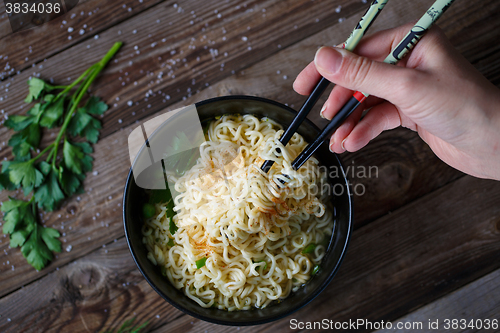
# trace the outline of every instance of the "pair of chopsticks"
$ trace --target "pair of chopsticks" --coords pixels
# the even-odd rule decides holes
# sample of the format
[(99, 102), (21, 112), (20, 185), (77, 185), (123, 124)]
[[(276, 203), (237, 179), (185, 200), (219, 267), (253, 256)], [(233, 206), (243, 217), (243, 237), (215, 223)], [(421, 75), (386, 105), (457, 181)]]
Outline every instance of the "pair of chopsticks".
[[(316, 103), (330, 82), (326, 79), (322, 77), (315, 87), (312, 92), (304, 103), (299, 111), (281, 137), (280, 141), (285, 147), (287, 144)], [(352, 51), (355, 49), (357, 45), (388, 1), (389, 0), (373, 0), (370, 6), (358, 23), (347, 39), (340, 47)], [(275, 162), (271, 160), (266, 160), (262, 165), (261, 170), (267, 173)]]
[[(456, 0), (437, 0), (426, 12), (408, 33), (386, 58), (384, 62), (390, 64), (395, 64), (407, 55), (410, 50), (418, 43), (428, 30), (451, 5)], [(366, 93), (356, 91), (321, 132), (297, 157), (292, 163), (292, 169), (297, 170), (308, 160), (327, 138), (329, 138), (356, 108), (370, 95)], [(329, 83), (325, 78), (321, 78), (317, 85), (280, 139), (280, 142), (285, 146), (298, 128), (326, 88)], [(351, 51), (356, 47), (361, 38), (365, 33), (388, 1), (380, 1), (374, 0), (371, 4), (368, 10), (362, 18), (342, 47)], [(261, 169), (267, 173), (274, 163), (272, 160), (268, 160), (263, 163)]]

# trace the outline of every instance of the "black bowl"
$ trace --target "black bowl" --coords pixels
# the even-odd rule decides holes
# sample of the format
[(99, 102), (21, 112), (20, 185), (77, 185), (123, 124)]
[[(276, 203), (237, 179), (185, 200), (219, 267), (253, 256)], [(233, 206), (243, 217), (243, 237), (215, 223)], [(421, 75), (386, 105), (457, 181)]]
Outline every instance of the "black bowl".
[[(178, 309), (194, 317), (217, 324), (232, 325), (255, 325), (270, 322), (287, 316), (309, 303), (329, 284), (338, 270), (345, 254), (351, 232), (352, 206), (348, 184), (340, 162), (336, 155), (329, 152), (324, 144), (315, 154), (322, 165), (335, 168), (338, 172), (330, 172), (330, 181), (337, 194), (333, 197), (335, 229), (324, 258), (321, 263), (321, 270), (307, 282), (304, 286), (281, 302), (262, 309), (256, 309), (230, 312), (213, 308), (203, 308), (172, 286), (166, 277), (162, 276), (160, 268), (152, 264), (147, 258), (147, 250), (142, 241), (141, 229), (143, 222), (141, 206), (149, 200), (146, 192), (136, 185), (131, 169), (127, 179), (124, 192), (123, 213), (125, 233), (131, 253), (139, 269), (153, 289), (168, 302)], [(297, 112), (292, 109), (279, 103), (267, 99), (249, 96), (226, 96), (203, 101), (196, 104), (199, 117), (202, 122), (209, 121), (222, 114), (251, 114), (261, 117), (268, 117), (287, 127)], [(310, 143), (319, 131), (313, 123), (306, 119), (297, 131)], [(153, 135), (169, 130), (169, 124), (164, 122)], [(145, 152), (144, 145), (138, 155)]]

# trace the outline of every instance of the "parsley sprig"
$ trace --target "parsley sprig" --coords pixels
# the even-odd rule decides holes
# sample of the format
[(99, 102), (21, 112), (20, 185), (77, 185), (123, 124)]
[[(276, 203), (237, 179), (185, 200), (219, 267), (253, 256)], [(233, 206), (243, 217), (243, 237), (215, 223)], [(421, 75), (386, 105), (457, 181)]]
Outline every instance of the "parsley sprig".
[[(1, 209), (4, 213), (3, 233), (10, 235), (10, 247), (21, 247), (22, 254), (35, 269), (40, 270), (53, 258), (52, 251), (61, 252), (60, 234), (57, 230), (41, 226), (37, 221), (37, 209), (52, 211), (59, 207), (62, 201), (73, 194), (82, 192), (85, 173), (92, 170), (92, 145), (98, 140), (101, 123), (95, 116), (101, 116), (109, 107), (97, 97), (91, 95), (82, 108), (81, 103), (91, 84), (121, 47), (122, 43), (118, 41), (100, 61), (89, 68), (69, 86), (54, 86), (36, 77), (29, 80), (29, 93), (24, 102), (29, 103), (36, 102), (26, 115), (12, 115), (3, 124), (16, 132), (7, 143), (12, 147), (13, 161), (3, 161), (0, 176), (0, 189), (14, 190), (22, 188), (25, 197), (30, 197), (27, 201), (9, 197), (9, 201), (3, 202)], [(41, 151), (38, 149), (42, 135), (42, 128), (53, 128), (60, 126), (59, 132), (55, 140)], [(76, 142), (77, 137), (83, 138)]]

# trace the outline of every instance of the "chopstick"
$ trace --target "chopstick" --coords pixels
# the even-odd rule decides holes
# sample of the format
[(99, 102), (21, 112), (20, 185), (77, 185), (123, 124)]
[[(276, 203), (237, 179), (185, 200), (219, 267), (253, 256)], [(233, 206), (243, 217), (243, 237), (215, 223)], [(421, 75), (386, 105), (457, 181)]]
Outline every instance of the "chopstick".
[[(383, 62), (390, 64), (395, 64), (407, 55), (412, 48), (418, 43), (428, 30), (451, 5), (456, 0), (437, 0), (426, 12), (414, 26), (410, 31), (392, 51)], [(370, 95), (366, 93), (356, 91), (348, 101), (339, 111), (322, 131), (297, 157), (292, 163), (292, 169), (297, 170), (307, 161), (326, 139), (330, 137), (353, 111)]]
[[(330, 82), (326, 78), (321, 78), (299, 111), (283, 134), (280, 139), (280, 142), (285, 146), (307, 116)], [(373, 0), (370, 6), (353, 30), (348, 38), (340, 47), (353, 51), (361, 39), (384, 7), (388, 0)], [(267, 173), (275, 162), (271, 160), (266, 160), (261, 167), (261, 170)]]

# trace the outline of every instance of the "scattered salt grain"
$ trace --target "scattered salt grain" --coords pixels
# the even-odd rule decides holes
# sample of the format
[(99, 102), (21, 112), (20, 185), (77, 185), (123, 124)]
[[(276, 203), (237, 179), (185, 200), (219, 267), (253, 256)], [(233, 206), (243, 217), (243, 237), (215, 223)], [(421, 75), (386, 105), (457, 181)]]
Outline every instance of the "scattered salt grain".
[(72, 250), (72, 245), (68, 245), (66, 248), (66, 251), (69, 252)]
[(70, 33), (74, 31), (73, 27), (68, 27), (67, 31)]
[(133, 102), (132, 101), (128, 101), (127, 104), (130, 108), (133, 104)]

